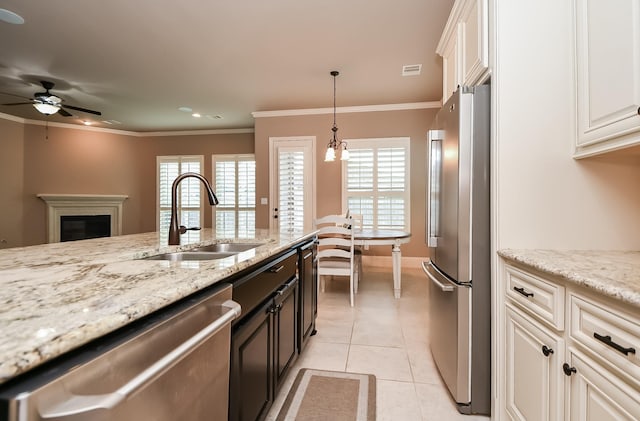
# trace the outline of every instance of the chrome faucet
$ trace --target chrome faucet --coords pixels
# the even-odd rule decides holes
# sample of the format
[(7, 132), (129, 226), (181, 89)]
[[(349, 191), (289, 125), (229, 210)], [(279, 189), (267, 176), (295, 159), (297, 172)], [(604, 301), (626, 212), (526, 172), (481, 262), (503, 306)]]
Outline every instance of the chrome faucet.
[(173, 181), (171, 197), (171, 218), (170, 223), (168, 245), (180, 245), (180, 234), (184, 234), (188, 230), (199, 230), (199, 227), (187, 228), (182, 225), (178, 226), (177, 203), (177, 188), (179, 183), (184, 179), (190, 177), (197, 178), (205, 185), (210, 205), (213, 206), (217, 205), (219, 202), (210, 184), (206, 178), (198, 173), (188, 172), (180, 175)]

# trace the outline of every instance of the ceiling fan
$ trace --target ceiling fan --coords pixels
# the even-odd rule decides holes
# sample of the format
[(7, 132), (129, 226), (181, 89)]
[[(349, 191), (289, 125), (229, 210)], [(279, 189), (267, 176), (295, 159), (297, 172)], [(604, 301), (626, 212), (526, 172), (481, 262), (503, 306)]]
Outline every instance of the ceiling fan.
[[(33, 98), (24, 98), (29, 100), (29, 102), (25, 102), (2, 104), (6, 106), (23, 105), (31, 104), (41, 113), (47, 115), (58, 113), (63, 116), (68, 117), (73, 115), (65, 110), (68, 109), (74, 110), (97, 115), (101, 115), (101, 112), (71, 105), (63, 104), (61, 98), (49, 92), (55, 86), (53, 82), (47, 81), (39, 81), (46, 92), (39, 92), (35, 93)], [(18, 96), (20, 95), (9, 94), (9, 95)]]

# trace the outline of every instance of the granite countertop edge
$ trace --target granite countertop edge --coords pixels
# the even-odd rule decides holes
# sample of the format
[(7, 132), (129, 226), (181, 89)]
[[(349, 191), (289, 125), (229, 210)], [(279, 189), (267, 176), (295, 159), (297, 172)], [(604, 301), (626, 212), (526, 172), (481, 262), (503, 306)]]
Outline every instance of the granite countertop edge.
[(561, 279), (565, 281), (591, 289), (603, 295), (640, 308), (640, 251), (569, 250), (519, 249), (502, 249), (497, 252), (503, 258)]

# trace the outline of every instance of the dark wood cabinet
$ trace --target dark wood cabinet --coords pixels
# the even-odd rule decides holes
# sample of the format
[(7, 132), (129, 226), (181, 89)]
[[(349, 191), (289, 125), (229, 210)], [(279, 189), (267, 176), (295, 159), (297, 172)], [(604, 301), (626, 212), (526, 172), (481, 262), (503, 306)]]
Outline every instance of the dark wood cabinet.
[(250, 421), (264, 419), (272, 403), (274, 397), (272, 372), (273, 350), (273, 318), (271, 312), (273, 304), (270, 300), (258, 309), (239, 326), (234, 329), (231, 346), (230, 387), (230, 397), (229, 420)]
[(298, 338), (299, 348), (299, 352), (302, 352), (310, 336), (315, 335), (315, 323), (317, 312), (317, 276), (315, 271), (316, 247), (315, 242), (310, 242), (298, 248), (298, 255), (299, 259), (298, 264), (299, 292), (300, 300), (299, 313), (298, 317), (300, 326)]
[(243, 316), (233, 325), (231, 347), (230, 395), (229, 420), (236, 421), (257, 421), (264, 420), (276, 394), (298, 354), (299, 320), (299, 299), (297, 270), (298, 264), (298, 253), (296, 248), (278, 256), (260, 267), (254, 269), (233, 281), (233, 299), (242, 306)]
[(275, 367), (274, 365), (275, 383), (275, 391), (278, 391), (289, 369), (297, 357), (298, 353), (297, 341), (298, 331), (298, 279), (294, 277), (289, 283), (279, 290), (274, 299), (274, 305), (273, 309), (274, 321)]

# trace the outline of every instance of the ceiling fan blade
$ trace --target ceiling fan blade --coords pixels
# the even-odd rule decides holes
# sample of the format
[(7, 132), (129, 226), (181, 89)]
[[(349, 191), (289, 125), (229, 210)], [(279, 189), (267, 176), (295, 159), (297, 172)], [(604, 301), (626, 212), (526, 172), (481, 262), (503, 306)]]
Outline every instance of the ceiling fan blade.
[(1, 105), (6, 106), (23, 105), (30, 105), (33, 103), (31, 102), (21, 102), (19, 103), (14, 103), (0, 104)]
[(6, 92), (0, 92), (0, 95), (6, 95), (21, 98), (31, 100), (31, 98), (23, 96), (24, 95), (19, 95)]
[(102, 113), (98, 111), (91, 110), (84, 108), (63, 104), (65, 105), (61, 105), (62, 108), (66, 108), (92, 114), (99, 115), (99, 116), (103, 114)]
[(58, 111), (58, 115), (59, 114), (65, 117), (69, 117), (73, 115), (62, 108), (61, 107)]

